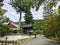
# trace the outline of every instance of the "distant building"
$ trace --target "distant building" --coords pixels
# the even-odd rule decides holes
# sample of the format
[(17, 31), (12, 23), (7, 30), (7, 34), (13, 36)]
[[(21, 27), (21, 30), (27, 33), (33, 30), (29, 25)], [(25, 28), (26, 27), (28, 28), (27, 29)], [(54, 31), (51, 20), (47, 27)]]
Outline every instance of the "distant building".
[(29, 35), (32, 31), (32, 24), (25, 24), (21, 25), (21, 27), (22, 28), (24, 33), (27, 34), (28, 33)]
[(8, 26), (11, 28), (18, 28), (18, 25), (13, 22), (9, 22)]
[[(32, 24), (22, 24), (21, 27), (23, 31), (24, 34), (30, 34), (30, 32), (34, 32), (32, 30)], [(11, 29), (13, 29), (13, 31), (17, 31), (18, 29), (18, 25), (13, 22), (9, 22), (8, 25), (10, 28)]]

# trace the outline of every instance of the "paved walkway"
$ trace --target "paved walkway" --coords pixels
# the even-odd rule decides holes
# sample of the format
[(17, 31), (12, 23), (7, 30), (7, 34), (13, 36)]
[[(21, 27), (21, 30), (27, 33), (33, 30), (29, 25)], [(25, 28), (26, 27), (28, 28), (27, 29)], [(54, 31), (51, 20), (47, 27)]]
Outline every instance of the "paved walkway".
[(60, 45), (60, 44), (59, 44), (48, 39), (41, 35), (42, 36), (37, 37), (39, 38), (34, 39), (31, 41), (20, 44), (22, 45)]

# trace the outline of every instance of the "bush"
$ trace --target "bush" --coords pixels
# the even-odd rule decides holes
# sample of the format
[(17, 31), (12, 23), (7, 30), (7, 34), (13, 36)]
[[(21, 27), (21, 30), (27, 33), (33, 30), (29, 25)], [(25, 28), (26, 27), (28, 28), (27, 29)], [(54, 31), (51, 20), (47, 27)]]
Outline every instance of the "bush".
[(35, 35), (40, 34), (40, 30), (36, 30), (32, 33)]
[(0, 31), (0, 35), (1, 37), (7, 35), (9, 32), (9, 27), (5, 26), (7, 25), (2, 25), (1, 23), (0, 28), (1, 28)]
[(36, 30), (33, 32), (33, 36), (34, 34), (36, 39), (36, 35), (40, 34), (40, 30)]
[(16, 31), (18, 32), (16, 33), (23, 33), (23, 30), (21, 29)]

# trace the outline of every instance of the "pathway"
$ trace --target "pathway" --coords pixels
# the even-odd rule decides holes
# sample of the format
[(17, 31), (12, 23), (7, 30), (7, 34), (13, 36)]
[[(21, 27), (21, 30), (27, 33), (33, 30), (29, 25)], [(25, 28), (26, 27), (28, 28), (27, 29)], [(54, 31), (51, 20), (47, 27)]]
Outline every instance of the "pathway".
[(59, 44), (48, 39), (41, 35), (42, 36), (37, 37), (39, 38), (34, 39), (31, 41), (20, 44), (22, 45), (60, 45), (60, 44)]

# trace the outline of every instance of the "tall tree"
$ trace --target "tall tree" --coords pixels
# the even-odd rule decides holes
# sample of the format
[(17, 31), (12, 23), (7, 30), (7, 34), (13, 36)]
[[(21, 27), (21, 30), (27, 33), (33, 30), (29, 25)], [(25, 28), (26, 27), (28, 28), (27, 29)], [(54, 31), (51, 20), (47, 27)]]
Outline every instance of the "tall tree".
[(49, 17), (49, 15), (50, 17), (52, 12), (53, 14), (55, 10), (53, 10), (53, 7), (56, 7), (57, 3), (58, 0), (45, 0), (44, 4), (43, 2), (44, 6), (44, 13), (43, 11), (44, 17), (45, 19)]
[(60, 9), (60, 5), (57, 10), (57, 14), (50, 14), (55, 16), (52, 16), (45, 20), (45, 28), (44, 32), (47, 37), (52, 36), (60, 38), (60, 13), (59, 15)]
[(3, 9), (2, 10), (3, 2), (2, 4), (3, 0), (0, 0), (0, 36), (4, 36), (6, 33), (7, 35), (7, 33), (9, 29), (5, 24), (4, 26), (4, 23), (9, 21), (9, 18), (7, 18), (4, 16), (2, 15), (7, 11)]
[[(32, 8), (33, 7), (34, 8), (35, 6), (36, 10), (38, 10), (40, 6), (40, 5), (44, 5), (44, 10), (46, 11), (47, 10), (47, 12), (44, 12), (47, 13), (47, 12), (49, 13), (49, 12), (51, 12), (51, 10), (53, 8), (53, 6), (55, 6), (57, 2), (57, 1), (59, 1), (59, 0), (11, 0), (11, 4), (17, 10), (17, 12), (19, 12), (20, 13), (20, 18), (19, 18), (19, 29), (21, 25), (21, 16), (23, 11), (24, 12), (27, 13), (28, 11), (30, 11), (30, 8)], [(48, 10), (47, 9), (48, 9)]]
[(35, 6), (37, 11), (38, 9), (38, 8), (44, 0), (12, 0), (11, 3), (11, 4), (17, 11), (18, 12), (20, 13), (19, 24), (19, 29), (21, 25), (21, 18), (22, 12), (28, 13), (27, 12), (31, 10), (29, 9), (33, 7), (34, 8)]
[(2, 7), (4, 4), (3, 5), (3, 0), (0, 0), (0, 23), (8, 22), (9, 20), (9, 18), (7, 18), (4, 16), (2, 15), (5, 14), (6, 10), (2, 9)]
[(31, 12), (27, 12), (29, 13), (26, 13), (24, 17), (26, 25), (27, 24), (32, 24), (33, 22), (33, 18)]
[(45, 21), (45, 28), (44, 32), (47, 37), (51, 36), (55, 36), (56, 29), (57, 25), (56, 18), (54, 15), (54, 17), (50, 17), (46, 20)]

